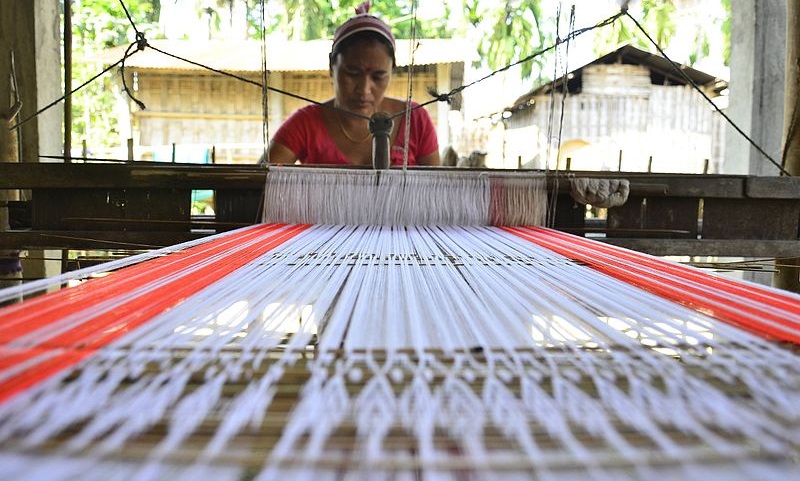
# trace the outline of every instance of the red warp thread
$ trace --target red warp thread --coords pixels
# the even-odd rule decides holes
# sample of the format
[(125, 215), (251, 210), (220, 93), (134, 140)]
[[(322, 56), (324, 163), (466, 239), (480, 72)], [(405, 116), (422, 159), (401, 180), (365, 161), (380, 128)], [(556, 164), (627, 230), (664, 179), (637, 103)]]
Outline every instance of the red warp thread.
[[(307, 229), (309, 225), (260, 225), (243, 231), (240, 235), (226, 237), (157, 259), (119, 270), (106, 277), (88, 281), (75, 288), (64, 289), (0, 310), (0, 331), (4, 347), (0, 348), (0, 371), (14, 369), (18, 371), (0, 381), (0, 403), (68, 368), (73, 366), (96, 351), (139, 327), (160, 313), (177, 305), (198, 292)], [(82, 320), (81, 324), (59, 333), (32, 347), (16, 348), (7, 344), (24, 336), (35, 336), (40, 329), (50, 326), (68, 316), (79, 315), (83, 311), (126, 296), (131, 296), (122, 304), (99, 312)], [(161, 281), (157, 287), (135, 292), (153, 281)], [(40, 310), (47, 315), (37, 318), (36, 313)]]
[(677, 264), (645, 254), (587, 239), (551, 229), (538, 227), (501, 228), (517, 236), (535, 243), (573, 260), (583, 262), (598, 271), (723, 321), (767, 338), (800, 344), (800, 297), (711, 275), (690, 267)]

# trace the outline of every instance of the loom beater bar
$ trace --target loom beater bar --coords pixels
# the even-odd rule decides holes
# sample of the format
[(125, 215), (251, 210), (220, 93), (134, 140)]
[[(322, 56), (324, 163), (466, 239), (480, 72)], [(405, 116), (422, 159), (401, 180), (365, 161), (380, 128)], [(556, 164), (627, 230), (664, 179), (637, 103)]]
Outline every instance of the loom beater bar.
[[(2, 348), (4, 355), (0, 362), (0, 371), (13, 371), (0, 380), (0, 403), (40, 382), (74, 365), (91, 354), (147, 322), (162, 312), (173, 307), (232, 272), (287, 241), (308, 228), (308, 225), (262, 225), (247, 229), (242, 237), (224, 237), (209, 245), (203, 244), (179, 253), (177, 263), (171, 263), (169, 256), (122, 269), (113, 275), (88, 281), (81, 285), (82, 289), (65, 289), (42, 296), (31, 302), (14, 305), (0, 311), (3, 326), (14, 327), (6, 332), (2, 342), (7, 344), (67, 316), (79, 316), (95, 307), (101, 308), (101, 312), (95, 312), (82, 319), (81, 324), (65, 330), (35, 346), (18, 348), (6, 346)], [(130, 293), (132, 289), (139, 289), (123, 302), (103, 309), (103, 304)], [(167, 271), (175, 275), (168, 281), (147, 290), (148, 284), (161, 280)], [(37, 309), (48, 308), (46, 317), (37, 323)], [(95, 284), (101, 286), (99, 296), (93, 288)], [(183, 270), (176, 273), (176, 264)], [(156, 265), (151, 271), (151, 262)]]
[(714, 276), (645, 254), (605, 244), (546, 228), (536, 227), (502, 228), (510, 233), (540, 245), (574, 260), (584, 262), (596, 270), (697, 310), (765, 337), (800, 344), (800, 300), (787, 294)]

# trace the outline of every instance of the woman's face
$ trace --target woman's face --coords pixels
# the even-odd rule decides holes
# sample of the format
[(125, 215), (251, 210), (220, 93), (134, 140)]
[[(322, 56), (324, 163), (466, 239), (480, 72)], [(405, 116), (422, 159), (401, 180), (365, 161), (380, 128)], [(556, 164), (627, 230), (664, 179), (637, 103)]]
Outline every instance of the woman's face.
[(357, 41), (337, 55), (331, 68), (331, 74), (333, 81), (336, 105), (347, 110), (364, 115), (370, 116), (379, 108), (391, 79), (393, 62), (386, 46), (379, 41), (370, 39)]

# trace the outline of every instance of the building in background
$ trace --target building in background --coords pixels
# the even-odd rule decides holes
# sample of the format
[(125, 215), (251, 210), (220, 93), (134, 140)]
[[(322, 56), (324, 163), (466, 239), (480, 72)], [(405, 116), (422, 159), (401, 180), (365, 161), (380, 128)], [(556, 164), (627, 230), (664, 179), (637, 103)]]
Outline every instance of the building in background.
[[(717, 172), (724, 157), (724, 120), (701, 94), (661, 56), (629, 45), (625, 45), (551, 82), (538, 86), (519, 98), (504, 114), (504, 167), (524, 166), (531, 168), (567, 169), (580, 170), (611, 170), (696, 173)], [(727, 88), (727, 82), (714, 76), (679, 64), (681, 71), (710, 98), (722, 108), (726, 107), (727, 97), (720, 94)]]
[[(270, 39), (266, 45), (254, 40), (222, 41), (157, 40), (149, 42), (158, 49), (249, 80), (254, 84), (216, 73), (149, 48), (130, 57), (125, 64), (126, 82), (135, 97), (147, 107), (143, 110), (120, 89), (120, 127), (133, 140), (135, 158), (169, 161), (235, 163), (255, 163), (263, 152), (265, 134), (262, 81), (263, 63), (267, 64), (269, 87), (318, 102), (332, 98), (333, 92), (328, 70), (328, 56), (331, 40), (293, 41)], [(398, 40), (397, 55), (398, 67), (387, 95), (403, 99), (409, 95), (408, 74), (412, 71), (411, 98), (420, 103), (432, 100), (429, 90), (446, 92), (463, 83), (465, 52), (469, 50), (462, 39), (421, 39), (413, 53), (413, 67), (409, 67), (411, 57), (410, 40)], [(270, 90), (267, 94), (268, 132), (273, 132), (295, 110), (307, 104), (306, 100)], [(449, 110), (459, 108), (458, 104), (436, 102), (426, 106), (437, 128), (440, 144), (445, 145), (450, 137)], [(123, 56), (125, 47), (106, 50), (98, 60), (104, 63), (113, 63)]]

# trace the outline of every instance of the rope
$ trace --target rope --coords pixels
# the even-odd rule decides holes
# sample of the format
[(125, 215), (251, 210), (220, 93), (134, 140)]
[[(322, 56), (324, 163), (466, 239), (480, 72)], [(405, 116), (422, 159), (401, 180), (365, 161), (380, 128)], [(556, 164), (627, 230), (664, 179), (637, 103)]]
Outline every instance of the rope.
[(711, 105), (717, 113), (723, 117), (728, 123), (760, 153), (777, 168), (783, 175), (792, 176), (784, 167), (765, 151), (713, 102), (709, 96), (673, 61), (668, 56), (658, 44), (632, 15), (625, 9), (621, 12), (632, 20), (636, 26), (658, 51), (670, 64), (673, 70), (677, 73)]
[[(129, 54), (130, 46), (125, 56), (115, 63), (109, 66), (79, 86), (73, 89), (68, 93), (62, 96), (38, 110), (34, 113), (26, 117), (8, 128), (11, 130), (20, 127), (49, 109), (63, 101), (68, 97), (77, 92), (121, 63), (127, 58), (139, 51), (138, 50)], [(131, 44), (136, 46), (136, 43)]]
[[(566, 99), (569, 93), (567, 75), (569, 72), (569, 48), (571, 43), (570, 38), (575, 26), (575, 5), (572, 4), (570, 11), (567, 40), (565, 43), (564, 64), (564, 81), (562, 86), (560, 110), (558, 124), (556, 162), (556, 172), (558, 172), (559, 166), (559, 160), (563, 129)], [(548, 225), (552, 227), (555, 223), (558, 193), (558, 187), (559, 179), (556, 175), (550, 199), (548, 217), (549, 220)], [(551, 96), (551, 104), (554, 103)], [(550, 143), (548, 137), (548, 148)], [(552, 94), (554, 89), (550, 89)], [(553, 79), (557, 78), (556, 74)]]
[(266, 21), (265, 0), (261, 0), (261, 36), (262, 34), (261, 51), (262, 85), (262, 110), (263, 114), (262, 135), (263, 139), (265, 164), (268, 168), (270, 164), (269, 151), (269, 90), (266, 88), (269, 84), (268, 80), (267, 61), (266, 32)]
[[(500, 68), (476, 80), (464, 85), (455, 88), (446, 93), (435, 93), (434, 98), (411, 109), (414, 110), (424, 107), (435, 102), (450, 102), (455, 95), (472, 86), (505, 71), (534, 59), (556, 48), (562, 43), (578, 37), (585, 33), (611, 24), (624, 14), (621, 12), (590, 27), (585, 27), (574, 31), (565, 39), (557, 39), (556, 43)], [(405, 114), (405, 112), (398, 112), (394, 117)]]
[(408, 81), (407, 98), (404, 128), (405, 134), (403, 160), (403, 169), (405, 170), (408, 164), (410, 137), (411, 106), (413, 90), (413, 71), (415, 64), (415, 54), (417, 47), (416, 42), (417, 10), (418, 4), (418, 0), (413, 0), (411, 7), (412, 11), (411, 13), (412, 17), (411, 40), (409, 47), (410, 53), (410, 63), (408, 67)]
[[(561, 43), (570, 41), (587, 32), (612, 24), (624, 15), (631, 19), (637, 27), (655, 47), (663, 57), (669, 61), (675, 71), (700, 93), (725, 120), (784, 175), (791, 175), (785, 168), (768, 154), (710, 99), (695, 82), (672, 61), (635, 18), (629, 13), (627, 8), (622, 8), (620, 12), (592, 26), (571, 31), (565, 39), (558, 38), (554, 44), (496, 70), (474, 81), (455, 88), (446, 93), (431, 92), (433, 98), (414, 107), (409, 107), (391, 116), (392, 120), (401, 116), (408, 116), (409, 112), (436, 102), (450, 102), (455, 95), (476, 84), (513, 67), (532, 60), (558, 47)], [(148, 46), (160, 53), (221, 75), (260, 87), (266, 91), (270, 91), (362, 119), (369, 120), (369, 117), (330, 105), (290, 92), (266, 85), (266, 81), (258, 82), (169, 53), (150, 45), (142, 32), (137, 29), (134, 22), (123, 1), (119, 0), (136, 33), (136, 41), (130, 45), (122, 59), (106, 68), (83, 84), (10, 127), (9, 131), (19, 127), (56, 105), (118, 65), (124, 69), (124, 61), (132, 55)], [(144, 104), (134, 97), (126, 85), (124, 85), (126, 92), (141, 108), (145, 108)], [(137, 50), (131, 52), (135, 45)], [(262, 17), (265, 12), (262, 7)]]
[(140, 37), (143, 38), (142, 34), (138, 29), (136, 25), (123, 0), (119, 0), (119, 2), (123, 9), (136, 35), (137, 41)]

